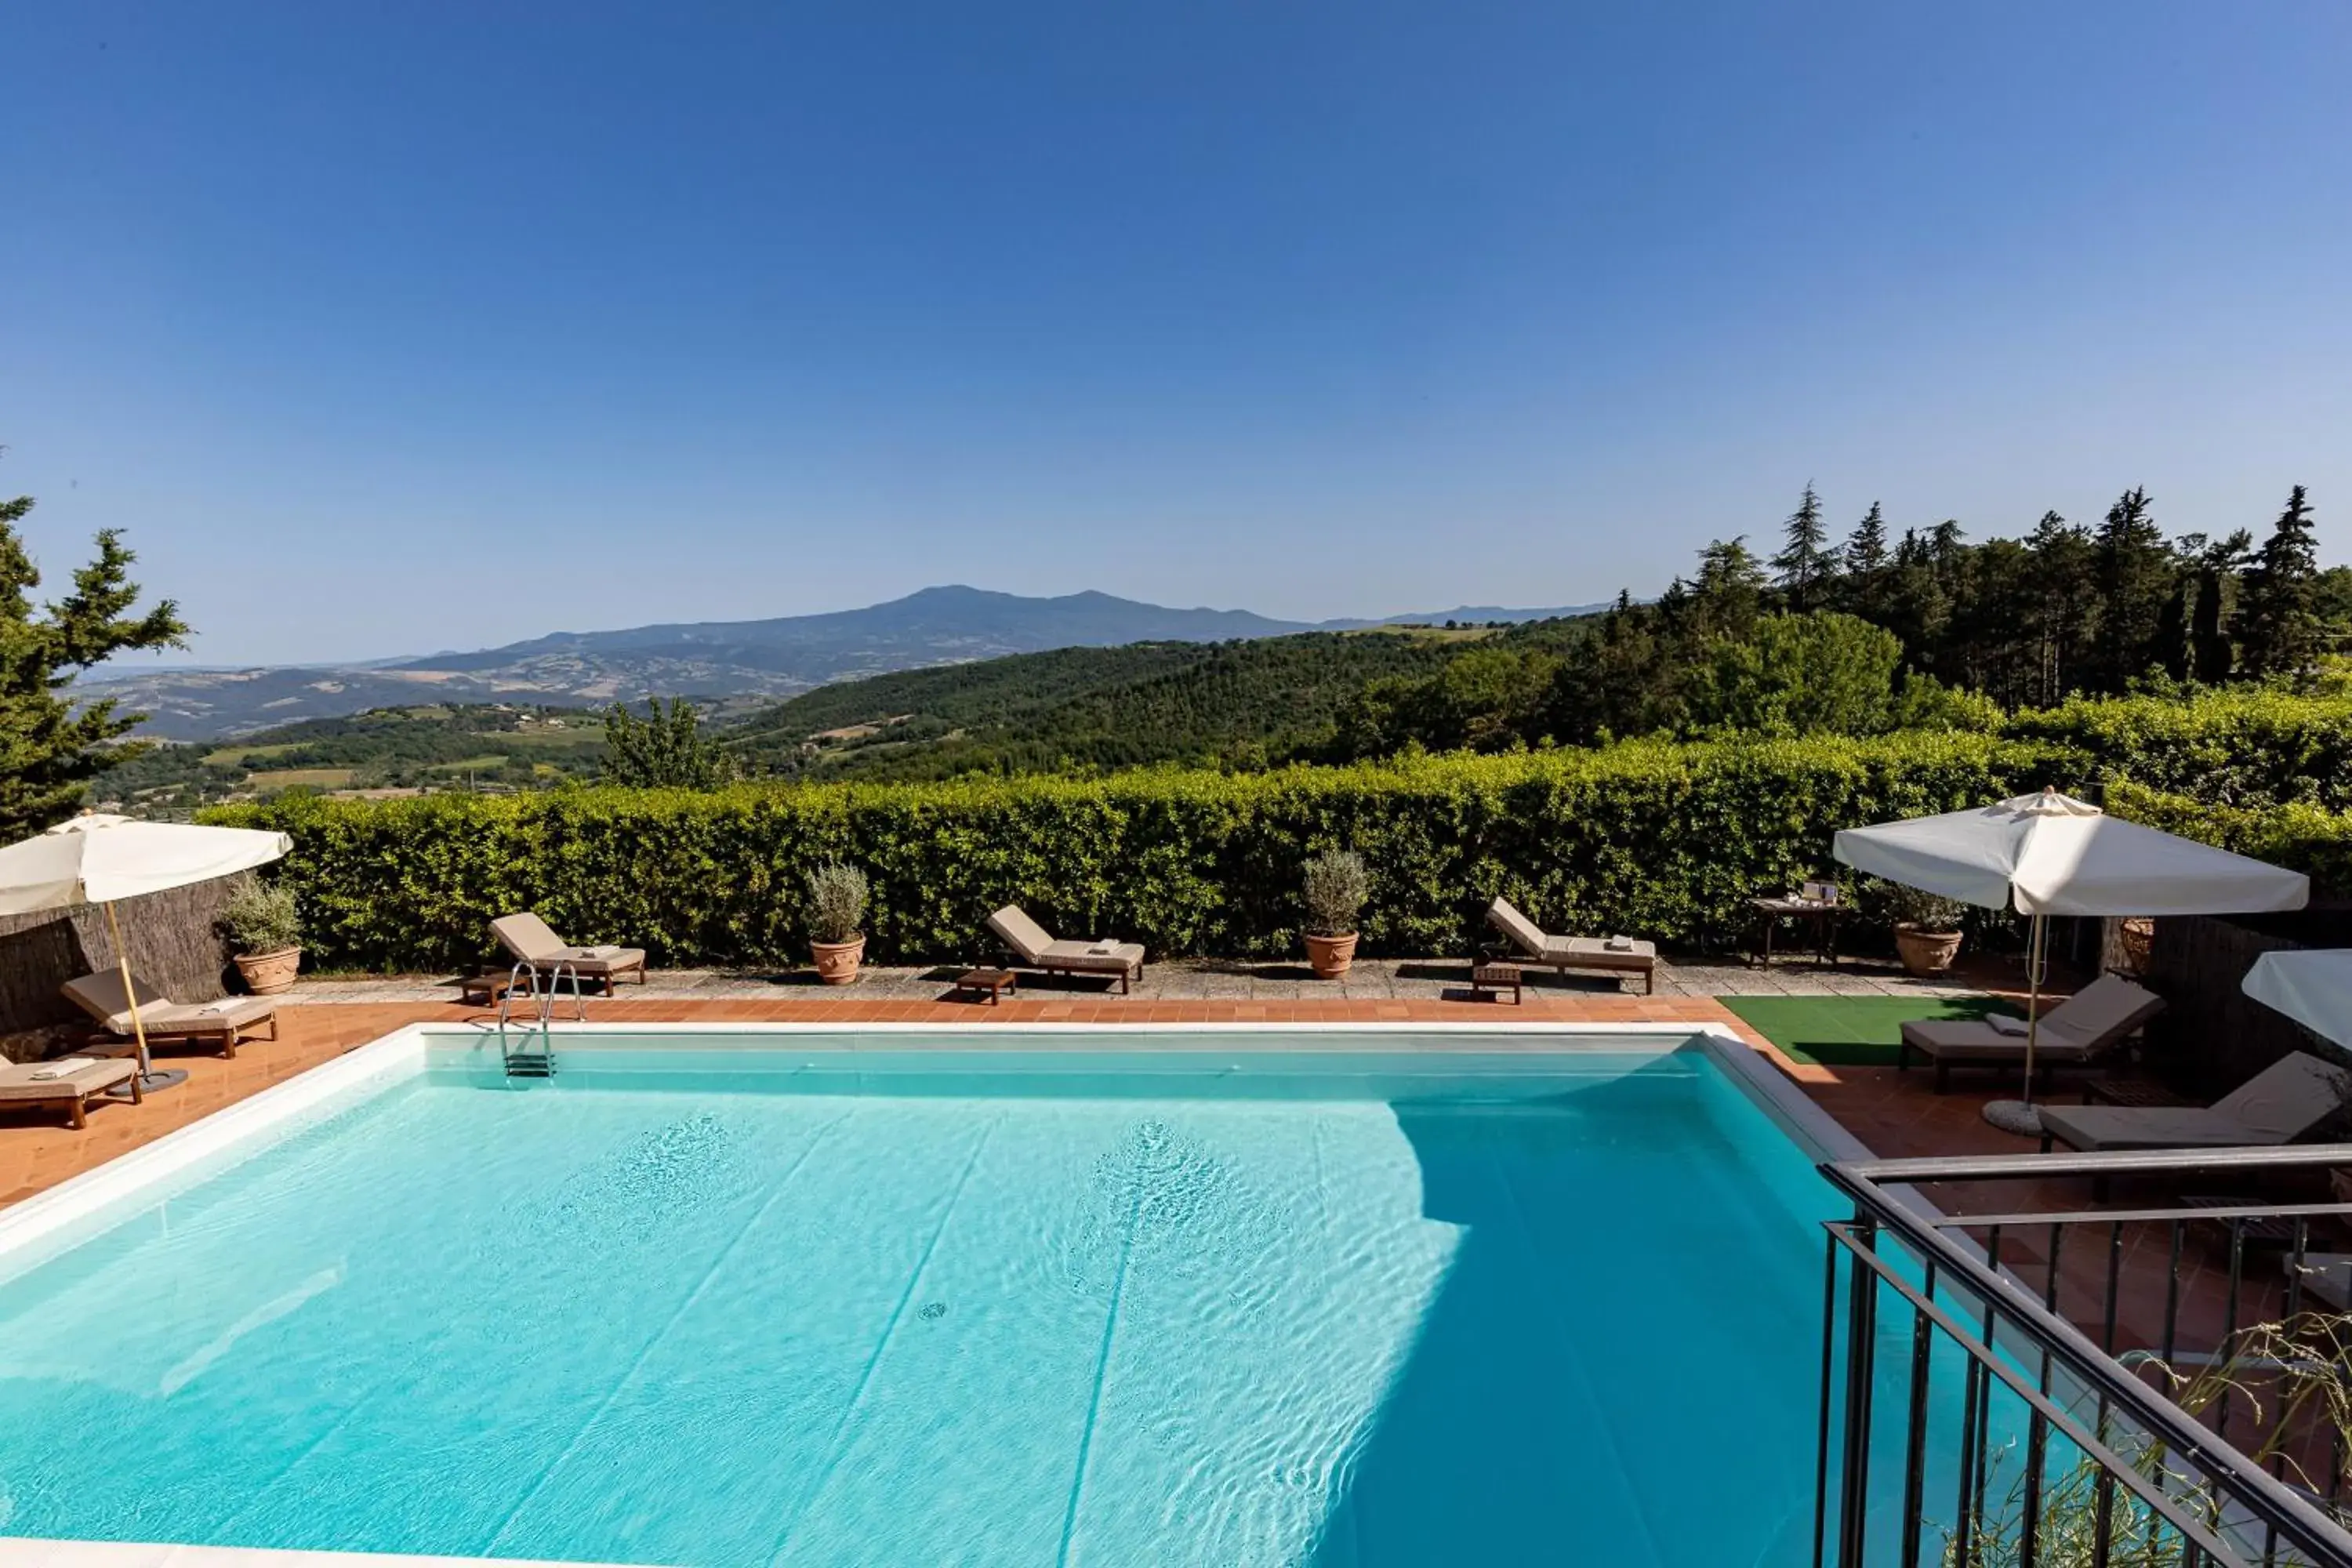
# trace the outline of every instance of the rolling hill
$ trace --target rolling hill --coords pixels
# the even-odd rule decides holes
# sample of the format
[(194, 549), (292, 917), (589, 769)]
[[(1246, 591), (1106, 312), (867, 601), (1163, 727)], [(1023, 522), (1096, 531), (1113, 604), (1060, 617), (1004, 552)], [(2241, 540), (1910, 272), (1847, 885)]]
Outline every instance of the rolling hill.
[(1375, 678), (1431, 672), (1475, 633), (1386, 629), (1310, 633), (1218, 644), (1147, 643), (1106, 649), (1067, 649), (838, 683), (784, 702), (723, 732), (722, 743), (758, 771), (806, 776), (933, 779), (964, 773), (1109, 769), (1167, 762), (1246, 761), (1277, 754), (1325, 732), (1340, 705)]
[[(1059, 648), (1160, 642), (1209, 643), (1389, 624), (1351, 620), (1310, 626), (1234, 610), (1169, 608), (1091, 592), (1054, 597), (1034, 597), (946, 585), (860, 609), (754, 621), (666, 624), (612, 631), (555, 634), (493, 648), (342, 666), (155, 670), (109, 675), (83, 681), (79, 690), (151, 715), (142, 733), (182, 741), (217, 741), (298, 721), (417, 704), (600, 705), (656, 696), (690, 695), (724, 712), (748, 700), (773, 700), (846, 679)], [(1391, 617), (1391, 621), (1519, 620), (1575, 612), (1487, 609)]]

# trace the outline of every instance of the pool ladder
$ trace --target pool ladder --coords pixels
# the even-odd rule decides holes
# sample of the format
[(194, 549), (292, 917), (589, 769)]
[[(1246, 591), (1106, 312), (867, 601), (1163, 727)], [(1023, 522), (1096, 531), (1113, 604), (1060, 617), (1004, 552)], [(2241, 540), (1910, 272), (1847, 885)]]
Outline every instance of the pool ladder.
[[(536, 963), (527, 960), (517, 963), (510, 971), (509, 984), (500, 995), (498, 1017), (499, 1048), (505, 1077), (512, 1079), (551, 1079), (556, 1073), (556, 1060), (552, 1047), (551, 1022), (564, 983), (569, 980), (574, 1022), (586, 1020), (585, 999), (575, 966), (568, 961), (559, 961), (543, 975)], [(532, 1017), (519, 1022), (511, 1016), (518, 992), (532, 999)]]

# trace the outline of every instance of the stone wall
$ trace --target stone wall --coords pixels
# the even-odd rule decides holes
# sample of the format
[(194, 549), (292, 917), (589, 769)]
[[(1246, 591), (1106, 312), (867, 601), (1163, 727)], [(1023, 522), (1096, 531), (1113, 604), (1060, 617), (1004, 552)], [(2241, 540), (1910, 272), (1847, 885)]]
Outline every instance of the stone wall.
[[(58, 1026), (83, 1016), (58, 990), (65, 982), (118, 962), (103, 908), (89, 906), (21, 916), (0, 916), (0, 1056), (20, 1061), (43, 1056), (56, 1038)], [(249, 873), (122, 901), (115, 910), (133, 971), (143, 982), (180, 1002), (209, 1001), (226, 994), (234, 975), (226, 945), (215, 927), (219, 914)]]

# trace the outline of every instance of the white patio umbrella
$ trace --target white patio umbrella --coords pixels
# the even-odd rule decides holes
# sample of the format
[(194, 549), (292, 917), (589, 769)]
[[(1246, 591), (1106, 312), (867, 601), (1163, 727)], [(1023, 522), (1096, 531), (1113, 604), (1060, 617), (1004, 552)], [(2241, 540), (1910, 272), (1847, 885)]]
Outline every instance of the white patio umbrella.
[(2046, 919), (2051, 916), (2155, 916), (2286, 910), (2303, 908), (2308, 898), (2308, 879), (2298, 873), (2107, 816), (2095, 806), (2049, 789), (1988, 807), (1839, 831), (1832, 841), (1835, 858), (1857, 869), (1983, 908), (2010, 908), (2032, 918), (2028, 949), (2029, 1010), (2025, 1065), (2025, 1103), (1998, 1102), (1987, 1107), (1987, 1120), (2015, 1132), (2039, 1130), (2031, 1103), (2033, 1058), (2038, 1038), (2039, 988), (2046, 968)]
[(2260, 955), (2241, 984), (2243, 992), (2326, 1039), (2341, 1046), (2352, 1047), (2352, 949), (2276, 951)]
[(118, 900), (212, 879), (274, 861), (291, 850), (291, 839), (281, 832), (146, 821), (119, 816), (86, 814), (0, 850), (0, 914), (20, 914), (94, 903), (104, 907), (129, 1005), (143, 1084), (165, 1088), (185, 1074), (168, 1077), (152, 1072), (136, 994), (113, 906)]

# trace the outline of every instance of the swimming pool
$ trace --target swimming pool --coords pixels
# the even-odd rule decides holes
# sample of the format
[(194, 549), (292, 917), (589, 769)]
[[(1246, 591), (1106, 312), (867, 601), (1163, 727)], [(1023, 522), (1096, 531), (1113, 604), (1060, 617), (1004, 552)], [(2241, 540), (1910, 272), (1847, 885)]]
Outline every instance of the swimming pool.
[(0, 1255), (0, 1531), (13, 1535), (668, 1563), (1794, 1563), (1809, 1552), (1823, 1217), (1836, 1208), (1809, 1157), (1702, 1042), (1632, 1033), (1498, 1037), (1216, 1035), (1022, 1037), (996, 1029), (950, 1039), (707, 1032), (568, 1037), (554, 1081), (510, 1087), (473, 1035), (415, 1035), (343, 1059), (333, 1097), (272, 1124), (266, 1114), (174, 1174), (131, 1170), (89, 1214)]

